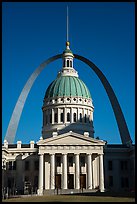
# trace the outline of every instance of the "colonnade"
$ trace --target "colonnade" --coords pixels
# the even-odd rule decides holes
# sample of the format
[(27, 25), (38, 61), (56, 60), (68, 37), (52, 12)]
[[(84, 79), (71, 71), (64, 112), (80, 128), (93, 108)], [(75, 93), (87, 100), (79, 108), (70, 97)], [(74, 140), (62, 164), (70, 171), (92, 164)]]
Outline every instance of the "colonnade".
[[(93, 189), (93, 184), (94, 180), (93, 173), (93, 169), (92, 164), (93, 166), (92, 159), (92, 154), (90, 153), (88, 154), (87, 155), (87, 188), (89, 189)], [(39, 157), (39, 181), (38, 194), (43, 194), (43, 190), (44, 176), (43, 177), (44, 171), (44, 154), (40, 154)], [(55, 166), (56, 168), (55, 159), (55, 152), (54, 154), (50, 154), (50, 189), (55, 189)], [(80, 189), (80, 154), (77, 154), (76, 152), (75, 157), (75, 189)], [(102, 193), (104, 190), (104, 177), (103, 158), (103, 154), (99, 154), (99, 189)], [(68, 174), (67, 167), (67, 153), (63, 154), (62, 153), (63, 172), (62, 170), (63, 182), (63, 189), (68, 189), (67, 174)]]

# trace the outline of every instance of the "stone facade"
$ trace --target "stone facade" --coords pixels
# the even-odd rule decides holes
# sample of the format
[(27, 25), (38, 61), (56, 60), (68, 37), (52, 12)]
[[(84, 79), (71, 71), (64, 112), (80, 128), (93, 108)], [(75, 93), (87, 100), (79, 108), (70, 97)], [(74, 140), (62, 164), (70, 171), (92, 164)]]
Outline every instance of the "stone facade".
[[(120, 191), (125, 190), (134, 190), (134, 146), (131, 148), (120, 145), (107, 145), (104, 141), (91, 138), (85, 131), (85, 135), (81, 135), (70, 131), (70, 132), (60, 135), (54, 132), (53, 137), (45, 139), (40, 139), (35, 145), (32, 140), (29, 145), (25, 145), (18, 141), (16, 145), (8, 145), (6, 141), (2, 147), (2, 164), (3, 168), (2, 172), (3, 174), (2, 178), (3, 190), (7, 191), (7, 186), (9, 194), (13, 194), (17, 193), (21, 194), (28, 193), (37, 193), (40, 195), (48, 193), (54, 193), (58, 190), (59, 193), (76, 192), (81, 192), (82, 189), (89, 191), (99, 190), (102, 192), (106, 190)], [(29, 185), (26, 191), (26, 183), (30, 184)]]

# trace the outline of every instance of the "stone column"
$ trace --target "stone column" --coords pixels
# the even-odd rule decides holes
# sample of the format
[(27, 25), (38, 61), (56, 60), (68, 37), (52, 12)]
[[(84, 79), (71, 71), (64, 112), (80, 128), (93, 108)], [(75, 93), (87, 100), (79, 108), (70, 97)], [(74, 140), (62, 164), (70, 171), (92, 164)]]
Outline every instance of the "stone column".
[(50, 176), (51, 180), (50, 178), (51, 184), (50, 182), (51, 189), (55, 189), (55, 154), (51, 154), (50, 159)]
[(41, 195), (43, 194), (43, 167), (44, 169), (43, 165), (44, 161), (43, 163), (43, 156), (45, 155), (41, 154), (39, 156), (39, 181), (38, 194)]
[(87, 183), (88, 187), (87, 185), (88, 189), (92, 189), (92, 155), (90, 154), (87, 155), (88, 161), (88, 166), (87, 164), (88, 169), (87, 174)]
[(80, 167), (79, 158), (79, 154), (75, 154), (75, 187), (76, 189), (80, 189)]
[(100, 154), (99, 157), (99, 186), (100, 192), (104, 192), (104, 175), (103, 162), (103, 154)]
[(67, 189), (68, 188), (67, 183), (67, 154), (63, 154), (63, 189)]

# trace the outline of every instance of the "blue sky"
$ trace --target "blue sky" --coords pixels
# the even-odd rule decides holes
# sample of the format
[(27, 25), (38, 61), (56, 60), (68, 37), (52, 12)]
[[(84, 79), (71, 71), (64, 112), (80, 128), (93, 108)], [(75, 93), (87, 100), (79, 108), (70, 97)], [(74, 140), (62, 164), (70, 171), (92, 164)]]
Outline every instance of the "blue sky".
[[(3, 2), (2, 5), (2, 141), (4, 141), (5, 134), (15, 105), (20, 94), (27, 80), (34, 70), (44, 61), (50, 57), (63, 52), (65, 48), (66, 36), (66, 12), (67, 4), (69, 7), (69, 35), (70, 47), (73, 53), (84, 56), (93, 62), (104, 74), (110, 83), (117, 97), (120, 104), (127, 123), (132, 140), (135, 142), (135, 51), (135, 3), (131, 2), (81, 2)], [(56, 77), (58, 72), (62, 66), (62, 60), (60, 59), (48, 65), (42, 72), (36, 80), (29, 94), (24, 107), (16, 135), (15, 143), (20, 140), (24, 143), (29, 143), (31, 140), (38, 141), (41, 135), (42, 125), (42, 108), (45, 92), (48, 86)], [(91, 93), (94, 107), (94, 121), (95, 137), (106, 140), (110, 144), (119, 144), (121, 141), (117, 125), (111, 105), (102, 84), (94, 72), (85, 64), (75, 58), (74, 63), (74, 68), (78, 71), (80, 79), (82, 79), (88, 87)]]

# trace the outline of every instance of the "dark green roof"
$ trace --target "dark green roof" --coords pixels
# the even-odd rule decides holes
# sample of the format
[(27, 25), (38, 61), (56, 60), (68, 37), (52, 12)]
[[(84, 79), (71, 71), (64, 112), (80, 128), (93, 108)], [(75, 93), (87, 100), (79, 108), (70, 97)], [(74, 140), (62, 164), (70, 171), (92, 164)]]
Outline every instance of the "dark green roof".
[(74, 96), (86, 98), (91, 98), (91, 96), (89, 91), (87, 87), (82, 80), (81, 81), (78, 77), (70, 76), (60, 76), (50, 84), (46, 92), (45, 97), (46, 98), (55, 97), (60, 96), (58, 97), (67, 96), (67, 97)]
[(71, 53), (73, 52), (69, 49), (65, 49), (63, 52), (63, 54), (66, 53)]

